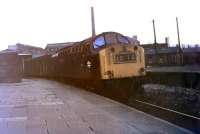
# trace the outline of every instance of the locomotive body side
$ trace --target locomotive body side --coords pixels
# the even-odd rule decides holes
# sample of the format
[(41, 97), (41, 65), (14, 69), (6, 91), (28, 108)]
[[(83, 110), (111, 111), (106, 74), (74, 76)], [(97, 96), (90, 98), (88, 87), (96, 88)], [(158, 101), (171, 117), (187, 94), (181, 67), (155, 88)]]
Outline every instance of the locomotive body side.
[[(90, 48), (91, 40), (90, 38), (87, 40), (85, 40), (81, 42), (76, 43), (71, 47), (63, 48), (62, 50), (58, 51), (58, 56), (54, 58), (53, 59), (56, 64), (56, 70), (58, 70), (59, 76), (60, 77), (76, 79), (100, 79), (99, 57), (98, 54), (91, 53)], [(92, 62), (92, 66), (91, 64)]]
[(144, 52), (143, 48), (136, 44), (131, 44), (129, 40), (124, 36), (118, 33), (112, 32), (106, 32), (93, 37), (89, 38), (83, 41), (75, 43), (71, 46), (66, 47), (60, 50), (54, 55), (47, 55), (27, 61), (25, 63), (25, 69), (28, 76), (50, 77), (59, 78), (86, 80), (103, 80), (116, 79), (141, 76), (145, 75), (144, 66), (145, 68), (144, 59)]

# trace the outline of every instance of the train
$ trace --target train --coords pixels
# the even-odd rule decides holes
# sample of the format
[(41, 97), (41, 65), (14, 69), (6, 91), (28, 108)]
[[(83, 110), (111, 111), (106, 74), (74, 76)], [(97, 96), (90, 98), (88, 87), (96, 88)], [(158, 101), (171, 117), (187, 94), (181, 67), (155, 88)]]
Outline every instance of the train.
[(137, 78), (145, 75), (145, 62), (144, 49), (138, 44), (132, 44), (128, 37), (116, 32), (103, 32), (103, 33), (96, 35), (79, 42), (76, 42), (59, 50), (54, 54), (50, 55), (46, 55), (36, 58), (24, 61), (24, 68), (25, 76), (43, 77), (59, 79), (65, 79), (84, 84), (93, 85), (97, 85), (100, 83), (104, 83), (107, 81), (121, 81), (122, 79)]

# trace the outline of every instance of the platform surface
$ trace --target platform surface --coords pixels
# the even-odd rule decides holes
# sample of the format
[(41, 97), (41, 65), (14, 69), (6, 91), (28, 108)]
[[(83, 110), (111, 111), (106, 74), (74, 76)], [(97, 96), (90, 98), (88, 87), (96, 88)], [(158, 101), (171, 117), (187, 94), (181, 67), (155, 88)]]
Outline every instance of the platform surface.
[(66, 85), (53, 81), (41, 79), (23, 79), (21, 83), (5, 84), (0, 84), (0, 134), (188, 134), (193, 133), (189, 131), (154, 117), (109, 99), (71, 86)]

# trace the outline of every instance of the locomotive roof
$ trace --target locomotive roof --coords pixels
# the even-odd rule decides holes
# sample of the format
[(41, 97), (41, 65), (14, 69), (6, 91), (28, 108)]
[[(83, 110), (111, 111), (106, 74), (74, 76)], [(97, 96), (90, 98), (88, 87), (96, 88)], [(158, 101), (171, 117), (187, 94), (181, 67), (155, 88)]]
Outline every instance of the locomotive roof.
[(73, 42), (65, 42), (63, 43), (55, 43), (47, 44), (47, 47), (46, 45), (45, 49), (54, 48), (62, 48), (73, 45), (75, 43)]
[[(90, 43), (96, 39), (97, 37), (107, 34), (111, 34), (112, 33), (117, 34), (123, 36), (122, 34), (115, 32), (111, 32), (113, 31), (109, 32), (104, 32), (95, 36), (93, 36), (79, 42), (75, 42), (72, 44), (68, 46), (64, 47), (57, 51), (58, 52), (60, 52), (66, 49), (67, 48), (73, 47), (81, 45)], [(124, 37), (128, 38), (125, 36), (124, 36)]]

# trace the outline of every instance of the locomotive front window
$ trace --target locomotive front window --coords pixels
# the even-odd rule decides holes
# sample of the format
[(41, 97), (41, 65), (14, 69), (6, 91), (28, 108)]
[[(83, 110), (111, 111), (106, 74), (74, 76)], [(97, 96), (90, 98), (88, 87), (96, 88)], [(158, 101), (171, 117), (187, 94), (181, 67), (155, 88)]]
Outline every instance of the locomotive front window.
[(116, 44), (117, 42), (116, 34), (114, 33), (107, 33), (106, 35), (105, 33), (106, 44)]
[(98, 39), (97, 37), (93, 43), (93, 48), (97, 48), (101, 47), (105, 45), (105, 41), (103, 36), (99, 36)]
[(121, 44), (122, 43), (128, 44), (129, 42), (127, 38), (121, 35), (117, 35), (118, 40)]

